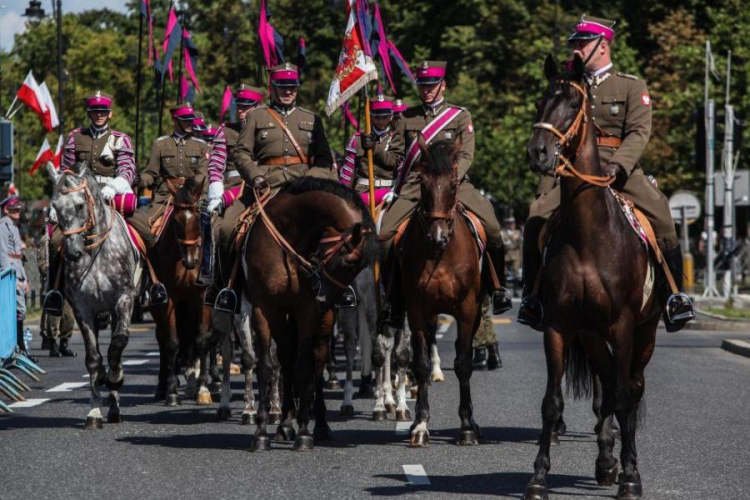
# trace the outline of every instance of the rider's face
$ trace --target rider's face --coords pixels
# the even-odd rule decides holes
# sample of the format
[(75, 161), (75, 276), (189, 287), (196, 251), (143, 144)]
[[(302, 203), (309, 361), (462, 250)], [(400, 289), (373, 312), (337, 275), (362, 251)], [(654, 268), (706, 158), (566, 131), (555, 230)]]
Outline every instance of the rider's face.
[(173, 119), (173, 123), (174, 131), (181, 135), (188, 135), (192, 133), (193, 127), (192, 120), (187, 120)]
[(237, 113), (238, 119), (239, 121), (243, 121), (246, 119), (246, 115), (256, 107), (255, 105), (251, 106), (243, 105), (239, 105), (238, 103), (237, 108)]
[(446, 82), (444, 80), (433, 84), (422, 84), (418, 85), (418, 89), (420, 97), (423, 103), (428, 104), (438, 102), (442, 99), (446, 86)]
[(375, 127), (379, 130), (385, 130), (388, 126), (391, 120), (391, 114), (386, 116), (373, 116), (373, 123)]
[(99, 128), (104, 126), (107, 122), (112, 116), (111, 110), (93, 110), (88, 113), (91, 121), (93, 125)]
[(573, 53), (573, 56), (578, 55), (583, 61), (587, 61), (585, 70), (589, 72), (595, 71), (600, 68), (609, 63), (609, 45), (606, 39), (602, 39), (597, 45), (598, 38), (591, 40), (577, 40), (570, 43), (569, 45)]
[(285, 106), (291, 106), (295, 102), (298, 92), (298, 87), (294, 86), (272, 86), (275, 100), (279, 103)]

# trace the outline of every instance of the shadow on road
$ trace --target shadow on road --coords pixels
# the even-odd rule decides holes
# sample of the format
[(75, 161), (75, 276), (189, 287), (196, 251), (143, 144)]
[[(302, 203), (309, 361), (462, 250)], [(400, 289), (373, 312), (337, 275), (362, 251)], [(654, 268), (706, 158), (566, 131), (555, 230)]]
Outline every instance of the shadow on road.
[(235, 434), (209, 433), (205, 434), (177, 435), (152, 437), (146, 436), (133, 436), (118, 438), (116, 441), (141, 446), (154, 446), (181, 449), (214, 449), (237, 450), (247, 450), (250, 445), (251, 435)]

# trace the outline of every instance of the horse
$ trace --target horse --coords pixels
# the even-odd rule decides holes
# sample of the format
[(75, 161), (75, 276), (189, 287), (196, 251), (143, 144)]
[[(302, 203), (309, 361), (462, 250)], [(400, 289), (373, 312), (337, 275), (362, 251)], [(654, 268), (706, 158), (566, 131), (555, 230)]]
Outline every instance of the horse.
[(456, 158), (461, 146), (459, 137), (452, 143), (444, 141), (434, 143), (428, 146), (421, 135), (417, 138), (422, 160), (415, 168), (421, 175), (421, 199), (399, 245), (398, 256), (401, 278), (401, 292), (404, 299), (411, 336), (413, 370), (418, 386), (414, 421), (410, 430), (410, 447), (425, 447), (429, 445), (429, 432), (427, 428), (429, 417), (428, 385), (432, 369), (430, 359), (434, 347), (439, 314), (449, 314), (455, 318), (457, 326), (456, 355), (453, 368), (459, 380), (460, 394), (459, 414), (461, 423), (457, 445), (477, 445), (481, 430), (473, 418), (470, 385), (472, 370), (472, 340), (481, 319), (481, 306), (486, 292), (483, 283), (478, 246), (458, 202), (459, 181)]
[[(241, 254), (244, 278), (243, 293), (252, 305), (252, 326), (258, 336), (257, 355), (259, 394), (256, 431), (250, 447), (251, 451), (270, 450), (270, 441), (267, 431), (268, 412), (267, 407), (271, 369), (270, 350), (272, 337), (276, 342), (283, 380), (282, 420), (273, 439), (294, 441), (293, 450), (299, 451), (312, 450), (315, 440), (331, 440), (333, 435), (326, 421), (326, 409), (323, 394), (323, 372), (327, 359), (333, 326), (333, 306), (361, 270), (372, 263), (377, 253), (374, 224), (365, 206), (357, 194), (333, 181), (307, 177), (289, 182), (266, 204), (258, 203), (260, 218), (249, 231)], [(315, 430), (311, 437), (309, 429), (310, 408), (314, 405)], [(295, 409), (298, 426), (296, 435), (293, 426)], [(299, 398), (299, 406), (295, 408), (295, 398)], [(256, 200), (262, 195), (256, 190)]]
[[(78, 163), (71, 169), (58, 172), (50, 167), (49, 172), (55, 185), (51, 203), (57, 213), (59, 226), (64, 235), (65, 283), (65, 294), (72, 307), (84, 340), (86, 367), (90, 377), (91, 406), (85, 421), (85, 429), (101, 429), (103, 425), (100, 386), (105, 385), (110, 391), (108, 402), (109, 408), (107, 418), (109, 423), (122, 423), (119, 392), (125, 380), (121, 354), (129, 342), (129, 329), (133, 308), (143, 285), (141, 278), (145, 261), (131, 243), (126, 223), (102, 198), (98, 183), (84, 163)], [(109, 370), (106, 374), (99, 348), (99, 327), (96, 318), (101, 312), (111, 315), (112, 333), (107, 355)]]
[[(549, 55), (544, 66), (549, 85), (540, 102), (536, 121), (527, 149), (531, 170), (537, 173), (555, 172), (560, 176), (561, 198), (558, 222), (551, 229), (545, 252), (545, 265), (540, 273), (541, 297), (544, 307), (544, 345), (547, 369), (547, 385), (542, 407), (543, 424), (533, 475), (524, 493), (527, 500), (547, 499), (546, 475), (551, 466), (549, 451), (553, 431), (563, 412), (561, 381), (565, 373), (575, 396), (589, 395), (593, 375), (598, 375), (602, 388), (601, 419), (597, 438), (599, 454), (596, 460), (595, 476), (600, 486), (619, 482), (618, 499), (626, 500), (642, 496), (642, 483), (638, 470), (635, 443), (639, 406), (645, 390), (644, 370), (654, 351), (659, 308), (653, 294), (644, 301), (644, 286), (649, 270), (649, 253), (634, 234), (609, 186), (615, 178), (602, 175), (589, 103), (589, 93), (584, 82), (584, 66), (580, 57), (575, 58), (571, 72), (561, 75), (553, 58)], [(618, 461), (614, 456), (613, 413), (620, 424), (622, 472), (618, 478)]]

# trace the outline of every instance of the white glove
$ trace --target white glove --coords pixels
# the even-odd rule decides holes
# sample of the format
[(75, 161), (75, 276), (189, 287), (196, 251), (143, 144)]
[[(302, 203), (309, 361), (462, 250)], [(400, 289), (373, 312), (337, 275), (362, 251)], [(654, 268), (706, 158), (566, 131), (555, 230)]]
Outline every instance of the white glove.
[(222, 207), (223, 203), (223, 199), (221, 198), (216, 198), (212, 199), (209, 199), (206, 206), (206, 211), (210, 213), (215, 211), (219, 211), (217, 210)]
[(115, 188), (110, 185), (111, 184), (108, 184), (103, 187), (102, 186), (101, 192), (103, 199), (108, 202), (112, 200), (117, 193), (116, 192)]
[(383, 196), (383, 200), (386, 205), (390, 205), (398, 196), (393, 190), (389, 191)]
[(208, 199), (207, 208), (206, 208), (209, 213), (214, 211), (222, 205), (223, 201), (224, 188), (222, 181), (214, 181), (209, 184), (208, 191)]
[(101, 190), (102, 195), (105, 201), (109, 201), (117, 195), (129, 193), (132, 193), (132, 189), (129, 182), (125, 178), (121, 177), (115, 177), (109, 181)]

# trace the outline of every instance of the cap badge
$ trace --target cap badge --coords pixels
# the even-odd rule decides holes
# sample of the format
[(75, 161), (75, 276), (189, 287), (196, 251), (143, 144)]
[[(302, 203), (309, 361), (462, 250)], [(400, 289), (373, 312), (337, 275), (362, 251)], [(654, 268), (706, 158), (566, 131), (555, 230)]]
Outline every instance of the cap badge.
[(426, 69), (430, 66), (428, 66), (428, 62), (426, 61), (424, 61), (422, 65), (423, 70), (424, 69)]
[(285, 69), (287, 70), (291, 70), (291, 64), (287, 62), (286, 64), (285, 62)]
[(95, 94), (96, 101), (99, 102), (101, 101), (101, 91), (97, 91)]

